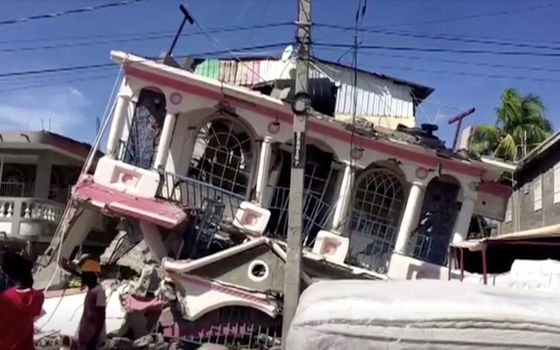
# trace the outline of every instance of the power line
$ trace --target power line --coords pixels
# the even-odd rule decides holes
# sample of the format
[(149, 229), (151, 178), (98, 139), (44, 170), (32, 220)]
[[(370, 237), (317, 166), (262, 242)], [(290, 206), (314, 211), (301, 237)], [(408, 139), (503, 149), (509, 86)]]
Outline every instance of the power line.
[(422, 21), (413, 21), (405, 22), (398, 24), (373, 27), (370, 27), (375, 29), (390, 28), (394, 28), (406, 26), (413, 26), (431, 24), (454, 23), (458, 21), (462, 21), (481, 18), (485, 18), (499, 16), (514, 14), (516, 13), (544, 9), (560, 5), (560, 2), (556, 1), (557, 2), (552, 2), (538, 5), (515, 9), (489, 12), (483, 13), (473, 14), (461, 16), (449, 17), (441, 19), (430, 20)]
[[(560, 69), (542, 67), (519, 65), (509, 65), (496, 63), (482, 62), (476, 62), (468, 60), (443, 59), (430, 57), (410, 56), (386, 53), (375, 53), (375, 57), (383, 57), (413, 60), (432, 62), (468, 65), (484, 67), (496, 68), (509, 69), (520, 69), (532, 71), (536, 71), (557, 73), (560, 72)], [(342, 48), (330, 48), (324, 47), (320, 50), (325, 50), (342, 51)], [(348, 50), (344, 49), (345, 53)]]
[[(32, 70), (0, 73), (0, 78), (23, 77), (39, 75), (44, 74), (61, 73), (90, 71), (92, 70), (116, 67), (116, 63), (96, 63), (98, 64), (93, 64), (77, 66), (70, 66)], [(232, 53), (236, 51), (256, 50), (279, 47), (283, 47), (289, 44), (289, 42), (284, 42), (280, 43), (276, 43), (257, 46), (253, 46), (215, 51), (211, 51), (194, 53), (189, 57), (205, 57), (223, 54), (226, 53)], [(147, 57), (145, 61), (151, 61), (159, 59), (159, 57)], [(185, 57), (187, 56), (175, 56), (175, 58)], [(240, 58), (236, 57), (237, 60), (242, 61)]]
[(453, 75), (466, 76), (483, 78), (494, 79), (498, 79), (519, 80), (540, 82), (551, 83), (560, 83), (560, 80), (543, 78), (534, 77), (514, 76), (501, 75), (493, 74), (482, 74), (469, 72), (459, 71), (440, 70), (436, 70), (421, 68), (412, 68), (409, 66), (405, 67), (401, 66), (385, 65), (375, 65), (376, 67), (386, 69), (395, 69), (411, 71), (423, 72), (436, 74)]
[(20, 76), (26, 76), (40, 74), (49, 73), (68, 72), (72, 72), (86, 70), (94, 68), (107, 67), (116, 65), (113, 63), (107, 63), (105, 64), (95, 64), (78, 66), (64, 67), (54, 68), (50, 68), (39, 70), (35, 70), (21, 71), (5, 73), (0, 73), (0, 78)]
[[(560, 52), (541, 52), (519, 51), (495, 51), (476, 49), (463, 49), (441, 48), (419, 47), (393, 46), (377, 45), (362, 45), (361, 49), (381, 50), (396, 51), (400, 51), (440, 53), (471, 54), (485, 54), (509, 56), (524, 56), (547, 57), (560, 57)], [(349, 48), (352, 44), (334, 43), (333, 44), (327, 43), (320, 43), (313, 43), (320, 47)]]
[(15, 87), (11, 86), (5, 89), (0, 89), (0, 92), (7, 92), (39, 88), (43, 87), (52, 86), (62, 85), (71, 83), (82, 82), (86, 82), (114, 77), (114, 73), (110, 74), (106, 74), (86, 77), (70, 79), (55, 81), (50, 80), (41, 83), (16, 86)]
[(104, 9), (113, 8), (124, 6), (146, 1), (150, 0), (123, 0), (123, 1), (108, 3), (80, 8), (67, 10), (62, 11), (24, 17), (16, 19), (6, 20), (0, 21), (0, 25), (9, 25), (22, 23), (32, 21), (34, 20), (49, 19), (70, 15), (95, 11)]
[[(448, 34), (436, 34), (418, 33), (398, 31), (392, 31), (380, 29), (371, 29), (363, 28), (358, 31), (365, 33), (382, 34), (392, 36), (406, 37), (424, 39), (428, 39), (466, 43), (475, 43), (479, 44), (500, 46), (522, 48), (560, 50), (560, 46), (534, 44), (508, 41), (503, 41), (495, 39), (480, 39), (450, 35)], [(325, 28), (336, 29), (351, 30), (352, 27), (318, 23), (316, 26)]]
[[(159, 39), (170, 38), (175, 34), (168, 32), (159, 33), (155, 32), (151, 32), (154, 34), (149, 35), (138, 33), (137, 37), (118, 39), (109, 40), (89, 41), (81, 43), (67, 43), (50, 45), (12, 48), (13, 47), (0, 49), (0, 52), (7, 53), (42, 50), (65, 48), (84, 47), (107, 44), (111, 44), (129, 42), (140, 42), (150, 40), (155, 40)], [(217, 28), (208, 32), (214, 34), (253, 30), (273, 28), (289, 25), (292, 23), (284, 22), (282, 23), (275, 23), (259, 25), (239, 27)], [(181, 34), (180, 37), (185, 37), (205, 34), (201, 31)]]

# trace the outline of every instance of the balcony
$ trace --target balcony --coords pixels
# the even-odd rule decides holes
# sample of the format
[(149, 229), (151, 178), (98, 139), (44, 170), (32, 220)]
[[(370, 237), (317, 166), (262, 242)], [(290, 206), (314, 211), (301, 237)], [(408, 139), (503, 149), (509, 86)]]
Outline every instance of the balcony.
[[(305, 193), (303, 213), (303, 229), (302, 236), (303, 244), (308, 247), (313, 245), (317, 234), (321, 230), (328, 230), (332, 221), (335, 207), (331, 204), (326, 202), (321, 194), (313, 191), (307, 190)], [(271, 217), (267, 230), (269, 236), (285, 240), (287, 239), (288, 219), (289, 194), (290, 189), (286, 187), (276, 186), (268, 188), (273, 195), (270, 207)]]
[(0, 200), (0, 232), (4, 232), (9, 236), (16, 236), (20, 238), (30, 238), (48, 241), (54, 232), (59, 221), (62, 217), (65, 207), (64, 205), (54, 201), (24, 197), (2, 197)]
[(246, 200), (245, 196), (236, 193), (205, 182), (188, 177), (166, 172), (160, 172), (161, 177), (160, 186), (158, 192), (158, 197), (180, 203), (186, 207), (196, 209), (201, 208), (205, 199), (211, 200), (215, 202), (222, 203), (225, 207), (224, 214), (224, 218), (229, 219), (233, 219), (237, 210), (242, 202)]
[(33, 196), (29, 192), (31, 186), (26, 187), (26, 183), (14, 182), (0, 182), (0, 197), (28, 197)]

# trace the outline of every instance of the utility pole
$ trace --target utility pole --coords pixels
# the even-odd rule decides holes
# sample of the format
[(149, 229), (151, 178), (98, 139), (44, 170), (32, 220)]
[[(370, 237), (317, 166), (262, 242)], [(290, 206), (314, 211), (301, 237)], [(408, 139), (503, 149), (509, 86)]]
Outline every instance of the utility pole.
[(459, 136), (460, 130), (461, 130), (462, 120), (466, 117), (470, 115), (475, 112), (475, 108), (471, 108), (454, 117), (448, 120), (448, 125), (450, 125), (454, 123), (457, 123), (454, 139), (452, 149), (455, 150)]
[(292, 107), (294, 114), (293, 125), (292, 158), (289, 199), (289, 207), (287, 247), (287, 257), (284, 281), (283, 330), (283, 347), (285, 348), (285, 338), (296, 311), (300, 293), (300, 285), (302, 250), (302, 239), (304, 200), (304, 188), (306, 141), (306, 132), (309, 103), (308, 88), (311, 17), (311, 0), (298, 0), (298, 10), (297, 31), (298, 55), (296, 64), (295, 87), (295, 95)]

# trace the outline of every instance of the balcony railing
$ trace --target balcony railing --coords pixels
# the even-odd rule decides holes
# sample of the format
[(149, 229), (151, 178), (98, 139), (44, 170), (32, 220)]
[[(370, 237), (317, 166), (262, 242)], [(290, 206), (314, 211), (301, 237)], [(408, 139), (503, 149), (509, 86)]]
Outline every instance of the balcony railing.
[(410, 240), (414, 245), (413, 247), (409, 247), (409, 250), (413, 248), (412, 255), (414, 258), (425, 261), (429, 259), (431, 252), (432, 248), (433, 238), (429, 236), (419, 234), (416, 236), (416, 240)]
[[(310, 246), (314, 243), (317, 233), (321, 230), (328, 230), (332, 221), (334, 210), (334, 206), (322, 199), (320, 195), (310, 191), (306, 191), (305, 195), (303, 213), (303, 233), (302, 238), (304, 245)], [(272, 187), (272, 202), (270, 206), (271, 218), (267, 230), (269, 236), (286, 239), (287, 236), (289, 193), (290, 189), (285, 187)]]
[(34, 229), (45, 224), (57, 224), (62, 217), (64, 210), (64, 205), (53, 201), (33, 198), (26, 198), (9, 197), (0, 199), (0, 230), (12, 235), (21, 235), (25, 236), (38, 235), (48, 235), (52, 232), (41, 229), (41, 232), (22, 232), (22, 228), (29, 229), (31, 224), (37, 224)]
[(189, 208), (202, 208), (205, 199), (221, 203), (225, 206), (224, 217), (231, 219), (235, 217), (235, 214), (241, 203), (246, 200), (245, 196), (226, 190), (203, 181), (198, 180), (184, 176), (165, 172), (160, 172), (161, 176), (160, 187), (158, 191), (158, 197), (180, 203)]
[(25, 185), (24, 183), (14, 182), (0, 182), (0, 196), (3, 197), (24, 197), (26, 193), (25, 192)]

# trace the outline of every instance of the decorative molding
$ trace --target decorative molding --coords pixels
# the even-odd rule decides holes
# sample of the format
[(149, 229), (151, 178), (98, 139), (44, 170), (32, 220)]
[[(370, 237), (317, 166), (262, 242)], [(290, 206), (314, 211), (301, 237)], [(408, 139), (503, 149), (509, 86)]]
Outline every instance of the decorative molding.
[(183, 98), (181, 94), (177, 92), (172, 92), (170, 96), (170, 100), (171, 104), (175, 105), (179, 105), (182, 102)]
[(416, 177), (421, 180), (425, 180), (428, 176), (430, 171), (427, 169), (423, 167), (418, 167), (415, 172)]

